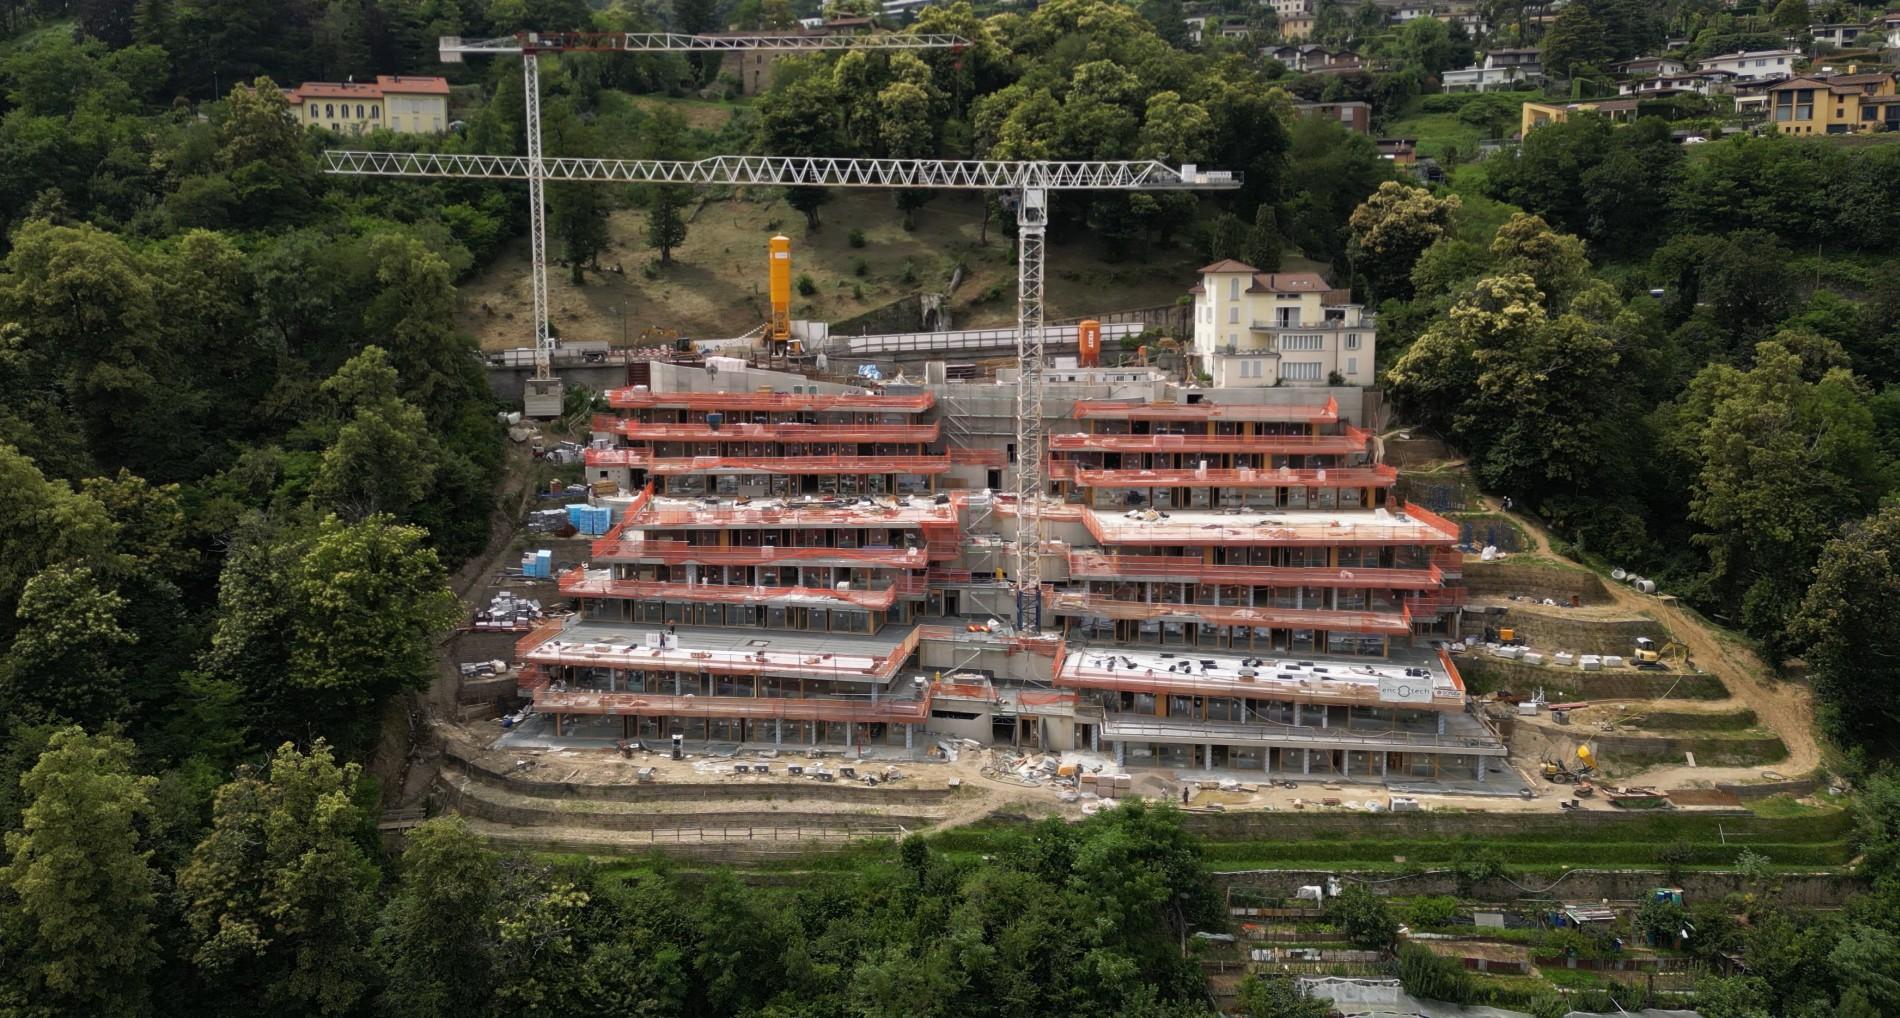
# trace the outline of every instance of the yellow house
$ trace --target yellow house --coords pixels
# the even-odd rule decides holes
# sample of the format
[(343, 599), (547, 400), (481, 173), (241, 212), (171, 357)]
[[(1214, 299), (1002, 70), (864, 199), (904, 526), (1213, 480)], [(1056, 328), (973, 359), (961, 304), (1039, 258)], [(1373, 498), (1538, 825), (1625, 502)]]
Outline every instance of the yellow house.
[(284, 93), (300, 123), (347, 134), (360, 134), (381, 128), (403, 133), (438, 133), (447, 128), (449, 86), (444, 78), (416, 76), (378, 76), (374, 83), (307, 82)]
[(1317, 273), (1263, 273), (1231, 258), (1201, 268), (1201, 282), (1191, 289), (1195, 320), (1192, 352), (1198, 367), (1218, 387), (1261, 387), (1282, 384), (1327, 385), (1336, 377), (1342, 385), (1365, 386), (1373, 384), (1376, 371), (1377, 316), (1360, 305), (1350, 303), (1350, 291), (1333, 288)]
[(1562, 103), (1524, 102), (1521, 108), (1520, 138), (1535, 128), (1553, 123), (1564, 123), (1572, 113), (1592, 112), (1616, 122), (1633, 120), (1638, 106), (1638, 100), (1634, 98), (1621, 99), (1609, 99), (1572, 103)]
[(1900, 95), (1896, 95), (1895, 77), (1891, 72), (1797, 77), (1768, 89), (1770, 121), (1779, 133), (1799, 135), (1859, 133), (1878, 129), (1900, 130)]

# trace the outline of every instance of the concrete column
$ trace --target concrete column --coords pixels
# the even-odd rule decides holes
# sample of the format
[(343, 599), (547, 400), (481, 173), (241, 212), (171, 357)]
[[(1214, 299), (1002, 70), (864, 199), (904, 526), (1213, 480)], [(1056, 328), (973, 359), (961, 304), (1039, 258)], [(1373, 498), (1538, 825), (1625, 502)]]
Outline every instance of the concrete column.
[(1324, 729), (1329, 727), (1329, 722), (1330, 708), (1324, 705), (1319, 705), (1319, 714), (1320, 720), (1319, 727)]
[(1476, 780), (1481, 783), (1487, 780), (1485, 776), (1486, 772), (1485, 762), (1484, 757), (1480, 756), (1476, 758)]
[(1292, 707), (1292, 722), (1293, 726), (1298, 727), (1303, 725), (1303, 712), (1302, 705), (1298, 702), (1293, 702)]
[(1379, 772), (1382, 780), (1386, 778), (1388, 774), (1389, 764), (1389, 752), (1381, 752), (1379, 755)]
[(1118, 767), (1125, 765), (1125, 743), (1121, 741), (1117, 741), (1114, 745), (1115, 753), (1115, 761)]
[(1212, 770), (1214, 765), (1213, 744), (1206, 744), (1204, 747), (1204, 755), (1203, 770)]
[(1271, 760), (1272, 758), (1272, 747), (1268, 746), (1262, 746), (1263, 773), (1272, 774)]
[(782, 739), (783, 719), (774, 719), (774, 746), (782, 745)]
[(915, 724), (907, 724), (904, 726), (905, 734), (905, 749), (910, 751), (913, 747)]
[(1442, 736), (1446, 734), (1447, 724), (1445, 713), (1439, 712), (1436, 717), (1436, 728), (1438, 736)]
[(1090, 740), (1092, 752), (1100, 752), (1101, 746), (1101, 724), (1090, 725)]
[(1302, 773), (1310, 775), (1311, 771), (1312, 754), (1312, 750), (1310, 748), (1302, 750)]

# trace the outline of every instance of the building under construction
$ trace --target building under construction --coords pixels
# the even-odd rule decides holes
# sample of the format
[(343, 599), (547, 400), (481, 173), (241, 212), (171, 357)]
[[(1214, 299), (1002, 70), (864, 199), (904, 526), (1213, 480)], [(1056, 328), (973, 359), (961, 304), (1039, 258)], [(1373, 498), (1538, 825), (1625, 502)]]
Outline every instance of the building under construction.
[(1481, 781), (1506, 749), (1475, 712), (1441, 641), (1453, 638), (1462, 604), (1457, 526), (1399, 497), (1366, 421), (1372, 395), (1358, 388), (1185, 389), (1150, 370), (1052, 369), (1045, 390), (1047, 453), (1041, 520), (1042, 632), (1012, 629), (1017, 541), (1035, 538), (1013, 493), (1017, 433), (1013, 379), (951, 381), (932, 363), (922, 379), (862, 388), (730, 365), (725, 370), (657, 363), (640, 366), (641, 383), (609, 391), (586, 455), (588, 481), (611, 488), (616, 524), (559, 583), (577, 613), (522, 640), (523, 685), (558, 736), (798, 748), (815, 746), (920, 755), (947, 735), (1052, 750), (1093, 750), (1122, 764), (1398, 781)]

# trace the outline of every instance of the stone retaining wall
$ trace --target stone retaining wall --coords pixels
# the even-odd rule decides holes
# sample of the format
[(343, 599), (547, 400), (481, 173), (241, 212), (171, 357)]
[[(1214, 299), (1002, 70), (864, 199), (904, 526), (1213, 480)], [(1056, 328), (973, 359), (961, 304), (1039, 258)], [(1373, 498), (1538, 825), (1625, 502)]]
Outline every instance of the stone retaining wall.
[(1630, 656), (1637, 637), (1647, 637), (1660, 643), (1669, 639), (1667, 629), (1655, 620), (1637, 616), (1599, 618), (1565, 607), (1512, 603), (1502, 613), (1467, 611), (1463, 618), (1463, 634), (1472, 639), (1482, 638), (1486, 626), (1514, 629), (1515, 638), (1525, 641), (1528, 647), (1547, 656), (1562, 651), (1583, 654)]
[(1456, 664), (1469, 689), (1477, 694), (1503, 689), (1526, 693), (1542, 687), (1552, 702), (1579, 700), (1655, 699), (1660, 698), (1709, 700), (1726, 698), (1729, 694), (1721, 679), (1709, 674), (1660, 671), (1619, 670), (1587, 672), (1575, 667), (1561, 667), (1497, 658), (1481, 651), (1457, 655)]
[(898, 824), (913, 828), (931, 826), (936, 818), (901, 815), (831, 811), (772, 811), (748, 810), (731, 812), (683, 813), (626, 812), (576, 809), (578, 802), (550, 802), (546, 807), (532, 807), (499, 802), (474, 793), (451, 780), (438, 784), (433, 801), (439, 807), (471, 817), (521, 827), (577, 826), (599, 830), (640, 831), (697, 829), (804, 828), (839, 830), (887, 830)]
[(890, 805), (924, 805), (945, 802), (953, 793), (947, 788), (869, 786), (847, 783), (819, 783), (815, 781), (749, 781), (729, 783), (704, 783), (596, 784), (548, 781), (517, 775), (503, 774), (460, 756), (453, 747), (445, 747), (444, 767), (481, 783), (520, 795), (547, 798), (591, 799), (618, 802), (773, 800), (863, 803)]
[(1485, 562), (1471, 558), (1463, 564), (1463, 583), (1473, 595), (1482, 597), (1520, 595), (1547, 597), (1566, 602), (1574, 593), (1586, 604), (1607, 603), (1609, 599), (1601, 578), (1593, 572), (1510, 561)]
[[(1689, 901), (1719, 900), (1729, 894), (1752, 890), (1747, 880), (1737, 873), (1694, 871), (1682, 873), (1675, 880), (1661, 870), (1569, 870), (1554, 881), (1532, 876), (1479, 881), (1464, 895), (1456, 875), (1448, 872), (1393, 876), (1382, 872), (1365, 875), (1376, 893), (1389, 896), (1453, 895), (1481, 902), (1512, 902), (1527, 899), (1582, 901), (1641, 901), (1656, 886), (1680, 886)], [(1838, 907), (1868, 890), (1868, 882), (1856, 876), (1826, 873), (1776, 874), (1776, 900), (1784, 904), (1811, 907)], [(1274, 897), (1291, 899), (1302, 886), (1324, 885), (1328, 875), (1351, 875), (1351, 870), (1252, 870), (1213, 873), (1213, 880), (1222, 888), (1251, 890)]]

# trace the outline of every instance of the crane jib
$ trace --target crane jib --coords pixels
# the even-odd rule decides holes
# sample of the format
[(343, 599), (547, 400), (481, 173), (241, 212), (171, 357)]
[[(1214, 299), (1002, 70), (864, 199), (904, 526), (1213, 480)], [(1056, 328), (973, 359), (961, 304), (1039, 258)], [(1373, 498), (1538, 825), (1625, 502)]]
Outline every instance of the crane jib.
[[(1238, 173), (1201, 170), (1191, 165), (1176, 168), (1154, 160), (1108, 161), (1012, 161), (843, 158), (776, 156), (725, 156), (692, 161), (609, 159), (574, 157), (541, 158), (539, 176), (542, 180), (650, 183), (998, 190), (1225, 190), (1240, 187), (1242, 179)], [(534, 163), (527, 156), (382, 152), (334, 150), (325, 153), (328, 174), (529, 180)]]

